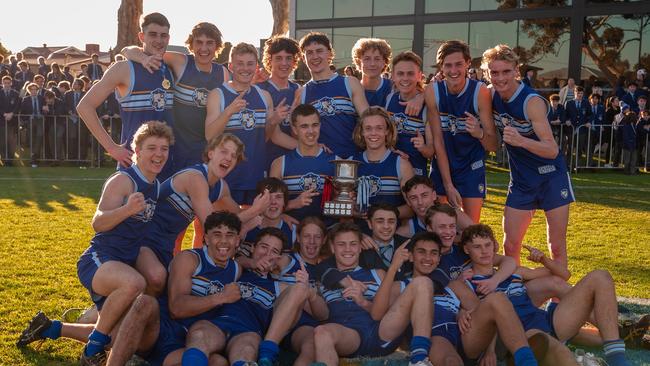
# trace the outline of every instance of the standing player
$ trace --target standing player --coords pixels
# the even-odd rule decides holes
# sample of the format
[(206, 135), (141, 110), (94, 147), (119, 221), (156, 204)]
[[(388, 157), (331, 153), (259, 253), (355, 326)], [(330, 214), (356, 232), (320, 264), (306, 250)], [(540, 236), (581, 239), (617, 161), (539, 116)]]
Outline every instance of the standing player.
[(442, 43), (437, 53), (437, 65), (445, 76), (445, 80), (433, 82), (425, 91), (425, 98), (429, 114), (428, 118), (433, 130), (437, 169), (432, 169), (432, 177), (438, 196), (445, 197), (454, 207), (462, 207), (475, 223), (479, 222), (481, 209), (486, 192), (485, 167), (484, 160), (486, 151), (495, 151), (497, 147), (497, 140), (493, 121), (490, 94), (486, 86), (479, 81), (467, 78), (467, 71), (470, 65), (471, 59), (468, 44), (453, 40)]
[(358, 151), (353, 142), (352, 136), (356, 123), (357, 117), (369, 107), (365, 97), (363, 88), (356, 78), (341, 76), (330, 69), (330, 65), (334, 56), (334, 51), (328, 38), (324, 33), (310, 32), (300, 40), (300, 47), (306, 64), (310, 71), (312, 79), (299, 89), (296, 99), (293, 103), (307, 103), (312, 105), (318, 110), (321, 117), (322, 129), (319, 141), (331, 149), (337, 155), (346, 159)]
[[(134, 132), (147, 120), (159, 120), (173, 126), (173, 116), (172, 112), (173, 96), (171, 89), (174, 80), (170, 70), (163, 65), (160, 70), (152, 74), (140, 64), (127, 61), (121, 61), (113, 64), (106, 72), (100, 81), (89, 90), (79, 103), (77, 107), (78, 114), (82, 118), (93, 135), (110, 155), (123, 167), (131, 166), (131, 153), (128, 149)], [(162, 55), (165, 51), (169, 41), (169, 23), (166, 17), (159, 13), (150, 13), (142, 18), (141, 31), (138, 35), (139, 39), (143, 44), (143, 51), (149, 55)], [(120, 105), (122, 124), (120, 143), (115, 143), (103, 127), (96, 110), (106, 99), (111, 92), (115, 92)], [(173, 155), (172, 153), (159, 177), (162, 181), (171, 176)]]
[(291, 127), (294, 135), (298, 141), (298, 146), (295, 150), (275, 159), (270, 168), (269, 176), (280, 179), (287, 185), (290, 199), (286, 208), (291, 216), (300, 220), (308, 216), (320, 216), (322, 212), (321, 206), (323, 190), (327, 178), (335, 175), (335, 165), (329, 162), (338, 158), (336, 154), (326, 152), (318, 143), (321, 125), (318, 111), (312, 105), (306, 104), (297, 105), (291, 114)]
[(511, 256), (519, 263), (522, 240), (532, 219), (535, 208), (544, 209), (547, 222), (547, 239), (552, 258), (567, 268), (566, 235), (569, 212), (569, 204), (575, 200), (571, 183), (564, 160), (554, 139), (547, 118), (548, 106), (543, 98), (532, 89), (521, 83), (517, 79), (518, 56), (506, 45), (499, 45), (485, 51), (483, 55), (483, 64), (487, 69), (494, 91), (493, 96), (494, 118), (497, 126), (502, 133), (508, 153), (511, 177), (505, 207), (503, 223), (504, 235), (504, 247), (506, 255)]
[(421, 97), (422, 61), (420, 57), (410, 50), (399, 54), (392, 60), (392, 79), (395, 84), (397, 91), (388, 95), (385, 107), (397, 129), (397, 138), (396, 149), (408, 154), (409, 161), (412, 165), (416, 175), (427, 175), (427, 168), (428, 160), (434, 157), (433, 137), (430, 127), (426, 119), (427, 113), (425, 108), (413, 116), (408, 115), (405, 103)]
[(384, 106), (387, 100), (387, 96), (392, 92), (392, 81), (382, 77), (382, 73), (386, 72), (392, 56), (392, 50), (389, 44), (385, 40), (376, 38), (360, 38), (355, 44), (352, 49), (353, 61), (362, 74), (361, 81), (365, 94), (369, 106)]
[(271, 127), (287, 117), (288, 108), (279, 108), (274, 111), (271, 97), (268, 93), (252, 83), (257, 65), (257, 51), (254, 46), (244, 43), (240, 43), (231, 49), (229, 66), (232, 73), (232, 79), (211, 91), (208, 97), (207, 112), (205, 127), (206, 138), (211, 138), (225, 132), (230, 132), (240, 138), (246, 147), (250, 160), (242, 162), (228, 177), (227, 181), (230, 187), (233, 199), (240, 205), (250, 205), (255, 197), (255, 184), (266, 175), (268, 163), (265, 154), (268, 139), (277, 144), (286, 148), (296, 148), (296, 140)]
[[(257, 84), (262, 89), (268, 92), (271, 96), (274, 108), (285, 108), (293, 105), (296, 92), (300, 86), (296, 83), (288, 79), (296, 68), (300, 57), (300, 49), (297, 41), (291, 38), (280, 36), (274, 36), (266, 41), (264, 49), (262, 63), (265, 70), (271, 74), (267, 80)], [(269, 164), (278, 157), (290, 151), (273, 144), (267, 144), (267, 155)], [(288, 116), (279, 122), (279, 127), (286, 135), (291, 136), (291, 122)]]
[[(81, 358), (81, 364), (96, 364), (107, 357), (104, 348), (111, 342), (110, 334), (138, 296), (144, 291), (146, 284), (145, 280), (134, 268), (143, 234), (148, 231), (158, 198), (159, 186), (156, 176), (162, 169), (168, 157), (169, 146), (173, 143), (173, 136), (170, 128), (161, 122), (151, 121), (140, 126), (133, 137), (132, 147), (135, 152), (135, 164), (112, 175), (105, 184), (92, 224), (96, 233), (89, 248), (82, 254), (77, 264), (78, 276), (83, 286), (87, 288), (99, 312), (99, 318), (87, 340)], [(63, 325), (60, 321), (50, 321), (40, 312), (32, 320), (21, 336), (17, 344), (19, 348), (37, 340), (47, 338), (56, 339), (62, 336), (79, 339), (76, 335), (79, 329), (73, 327), (71, 332), (61, 330)], [(82, 325), (80, 330), (87, 335), (87, 329)]]

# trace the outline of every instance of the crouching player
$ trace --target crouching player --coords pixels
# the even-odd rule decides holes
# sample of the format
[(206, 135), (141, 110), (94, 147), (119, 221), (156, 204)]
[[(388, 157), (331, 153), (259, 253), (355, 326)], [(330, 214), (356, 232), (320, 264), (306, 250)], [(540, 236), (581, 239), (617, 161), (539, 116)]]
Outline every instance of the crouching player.
[(398, 346), (403, 333), (410, 324), (413, 328), (414, 335), (411, 345), (411, 364), (417, 364), (424, 361), (430, 347), (430, 327), (433, 311), (432, 297), (433, 293), (431, 281), (427, 277), (422, 277), (412, 282), (402, 294), (392, 301), (390, 307), (385, 303), (377, 310), (373, 311), (373, 300), (384, 276), (384, 271), (373, 269), (369, 270), (359, 267), (359, 255), (361, 251), (361, 232), (356, 225), (348, 223), (340, 223), (330, 230), (328, 240), (335, 257), (338, 270), (347, 272), (352, 285), (342, 290), (324, 290), (323, 295), (330, 311), (328, 323), (315, 328), (316, 360), (330, 366), (339, 365), (339, 356), (353, 357), (362, 356), (380, 357), (392, 353)]
[[(491, 293), (482, 301), (459, 279), (444, 287), (436, 282), (434, 293), (434, 319), (432, 329), (432, 345), (430, 356), (434, 365), (463, 365), (465, 360), (474, 360), (486, 355), (486, 350), (497, 332), (508, 349), (514, 356), (516, 365), (537, 365), (526, 339), (523, 328), (519, 322), (512, 321), (516, 316), (513, 306), (502, 293)], [(388, 283), (393, 273), (406, 259), (412, 261), (414, 269), (413, 277), (430, 276), (440, 261), (442, 243), (438, 235), (428, 232), (422, 232), (414, 235), (408, 248), (401, 248), (395, 255), (392, 264), (381, 286)], [(536, 340), (539, 345), (539, 353), (543, 354), (547, 343), (544, 336), (539, 336)]]
[(21, 347), (40, 339), (56, 339), (62, 336), (79, 340), (87, 343), (81, 356), (81, 364), (100, 364), (106, 360), (105, 348), (111, 343), (111, 335), (117, 331), (120, 319), (125, 315), (136, 298), (144, 291), (146, 283), (142, 275), (134, 268), (139, 251), (141, 239), (148, 230), (158, 198), (159, 184), (156, 178), (167, 161), (170, 144), (174, 143), (171, 129), (164, 122), (150, 121), (139, 127), (133, 138), (132, 147), (135, 152), (135, 164), (110, 176), (104, 185), (98, 207), (92, 221), (92, 225), (96, 233), (89, 248), (82, 254), (77, 264), (79, 278), (83, 286), (87, 288), (99, 311), (100, 317), (95, 325), (75, 324), (64, 324), (59, 321), (51, 321), (40, 311), (30, 322), (18, 341), (17, 346)]
[[(562, 296), (560, 303), (546, 311), (539, 309), (533, 305), (523, 281), (546, 275), (564, 266), (554, 261), (543, 261), (544, 267), (534, 269), (519, 267), (512, 276), (498, 285), (497, 291), (504, 292), (512, 303), (517, 314), (529, 336), (535, 333), (544, 332), (553, 336), (549, 343), (549, 351), (543, 361), (543, 365), (577, 365), (571, 351), (562, 344), (575, 336), (593, 311), (596, 324), (604, 341), (603, 347), (607, 363), (611, 366), (626, 366), (630, 365), (625, 356), (625, 343), (619, 338), (617, 318), (617, 304), (614, 284), (610, 274), (603, 270), (592, 271), (579, 281), (569, 292)], [(464, 230), (461, 240), (461, 246), (471, 259), (474, 274), (473, 280), (487, 279), (493, 275), (494, 260), (497, 247), (493, 232), (488, 226), (479, 224), (471, 226)]]

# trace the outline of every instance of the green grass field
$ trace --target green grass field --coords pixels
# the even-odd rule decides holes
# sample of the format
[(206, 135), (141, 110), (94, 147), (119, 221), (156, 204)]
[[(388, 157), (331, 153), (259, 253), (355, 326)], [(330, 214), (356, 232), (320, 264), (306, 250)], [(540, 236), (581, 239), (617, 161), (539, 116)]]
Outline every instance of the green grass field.
[[(25, 350), (19, 350), (14, 346), (17, 336), (31, 317), (40, 309), (53, 317), (59, 317), (66, 308), (88, 306), (90, 302), (86, 290), (79, 284), (76, 274), (76, 261), (86, 247), (93, 233), (90, 223), (104, 179), (111, 173), (111, 169), (47, 168), (33, 169), (17, 168), (0, 168), (0, 279), (0, 365), (74, 365), (82, 346), (72, 341), (48, 341), (37, 351), (30, 346)], [(569, 265), (575, 279), (596, 268), (608, 269), (616, 280), (618, 295), (628, 297), (650, 297), (650, 175), (626, 176), (616, 173), (586, 173), (573, 176), (574, 188), (578, 202), (572, 206), (568, 234)], [(504, 171), (491, 170), (488, 177), (489, 194), (483, 210), (482, 221), (493, 226), (501, 239), (500, 227), (508, 177)], [(542, 213), (538, 211), (525, 239), (526, 243), (545, 248), (545, 224)]]

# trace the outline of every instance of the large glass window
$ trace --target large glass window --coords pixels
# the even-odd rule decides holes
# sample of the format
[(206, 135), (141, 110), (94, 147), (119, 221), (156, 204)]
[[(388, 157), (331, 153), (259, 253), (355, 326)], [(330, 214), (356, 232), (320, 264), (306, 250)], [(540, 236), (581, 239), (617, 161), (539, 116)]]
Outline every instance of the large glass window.
[(333, 0), (296, 0), (296, 18), (300, 20), (332, 18)]
[(424, 38), (423, 67), (424, 74), (434, 73), (437, 71), (435, 66), (436, 62), (436, 55), (439, 47), (445, 40), (456, 39), (468, 42), (468, 37), (469, 23), (445, 23), (443, 24), (429, 24), (425, 25)]
[(469, 41), (470, 51), (473, 58), (480, 58), (485, 50), (493, 47), (498, 44), (506, 44), (512, 47), (515, 47), (517, 43), (517, 22), (515, 21), (506, 22), (500, 21), (489, 21), (485, 22), (473, 22), (470, 24)]
[(334, 17), (337, 18), (360, 17), (367, 17), (372, 16), (372, 0), (334, 0)]
[(513, 8), (517, 6), (517, 0), (508, 0), (504, 1), (490, 0), (471, 0), (471, 11), (491, 10), (502, 9)]
[(353, 46), (359, 38), (370, 37), (371, 35), (371, 27), (351, 27), (349, 28), (334, 28), (333, 33), (333, 42), (335, 53), (334, 65), (339, 69), (344, 67), (347, 65), (352, 65), (352, 61), (351, 50)]
[[(641, 52), (640, 50), (641, 58), (639, 61), (641, 64), (641, 66), (650, 72), (650, 16), (645, 16), (643, 23), (642, 31), (641, 46)], [(650, 77), (650, 75), (647, 76)]]
[(412, 50), (413, 44), (413, 25), (405, 25), (403, 26), (379, 26), (373, 28), (373, 37), (385, 39), (390, 45), (394, 56), (403, 51)]
[(560, 80), (568, 78), (569, 37), (570, 18), (547, 18), (541, 19), (519, 20), (519, 29), (518, 53), (523, 66), (533, 66), (536, 71), (536, 87), (540, 89), (557, 87)]
[(414, 13), (414, 0), (374, 0), (373, 7), (373, 15), (376, 16), (395, 15), (410, 14)]
[(452, 1), (430, 0), (425, 0), (425, 9), (426, 13), (434, 13), (453, 12), (468, 11), (469, 9), (470, 0), (456, 0)]
[(545, 0), (521, 0), (521, 7), (530, 8), (551, 7), (568, 6), (572, 5), (572, 0), (555, 0), (551, 1)]

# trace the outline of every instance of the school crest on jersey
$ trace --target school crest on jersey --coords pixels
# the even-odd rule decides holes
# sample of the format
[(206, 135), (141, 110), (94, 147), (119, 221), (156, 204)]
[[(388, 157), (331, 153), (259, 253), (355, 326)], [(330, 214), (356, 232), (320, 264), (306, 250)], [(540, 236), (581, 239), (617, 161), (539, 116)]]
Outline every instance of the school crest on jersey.
[(158, 88), (150, 92), (151, 107), (156, 111), (164, 111), (166, 103), (166, 92), (162, 89)]
[(334, 98), (330, 97), (324, 97), (320, 99), (314, 104), (314, 107), (318, 110), (320, 115), (322, 116), (324, 115), (331, 116), (336, 114), (336, 104), (335, 106)]
[(562, 198), (565, 199), (569, 198), (568, 197), (568, 190), (566, 189), (562, 189), (560, 193)]
[(239, 286), (242, 300), (243, 299), (248, 299), (253, 297), (254, 296), (256, 287), (255, 286), (251, 284), (246, 282), (247, 283), (239, 283)]
[(222, 292), (224, 287), (222, 283), (219, 281), (210, 281), (207, 291), (208, 295), (210, 295), (220, 293)]
[(480, 192), (481, 194), (484, 193), (485, 189), (485, 185), (481, 183), (481, 184), (478, 185), (479, 194)]
[(197, 107), (205, 107), (207, 104), (207, 100), (209, 91), (207, 89), (203, 88), (198, 88), (193, 91), (192, 97), (194, 102)]
[(318, 175), (314, 173), (310, 172), (300, 177), (299, 185), (302, 191), (307, 191), (313, 189), (318, 191), (322, 190), (323, 184), (322, 178)]
[(255, 113), (252, 109), (245, 108), (240, 111), (240, 120), (242, 127), (246, 130), (252, 130), (255, 126)]
[(150, 198), (149, 198), (145, 200), (145, 210), (141, 211), (134, 215), (133, 216), (135, 219), (144, 222), (149, 222), (153, 217), (155, 210), (156, 205), (156, 201)]
[(377, 195), (381, 190), (382, 185), (381, 182), (381, 178), (378, 177), (374, 175), (369, 175), (371, 176), (366, 176), (369, 182), (370, 187), (369, 194), (370, 192), (370, 197), (373, 197)]
[(514, 118), (507, 113), (503, 113), (498, 115), (498, 117), (495, 122), (496, 124), (499, 128), (503, 128), (507, 126), (512, 126), (513, 124)]
[(391, 119), (392, 119), (396, 127), (398, 133), (401, 133), (405, 131), (405, 123), (407, 122), (408, 118), (404, 113), (397, 113), (393, 115)]
[(456, 135), (456, 134), (458, 130), (458, 119), (457, 117), (450, 114), (449, 116), (448, 114), (448, 130), (453, 134), (451, 135)]

